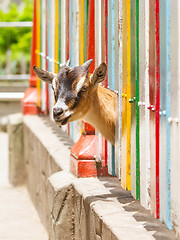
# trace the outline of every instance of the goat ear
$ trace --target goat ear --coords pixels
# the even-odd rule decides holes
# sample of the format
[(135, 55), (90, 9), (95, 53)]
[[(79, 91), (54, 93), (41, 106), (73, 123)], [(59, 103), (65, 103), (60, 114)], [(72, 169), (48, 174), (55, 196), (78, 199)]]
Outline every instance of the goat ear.
[(91, 84), (95, 86), (96, 86), (101, 82), (104, 80), (105, 80), (107, 70), (107, 66), (104, 62), (102, 63), (95, 69), (91, 78)]
[(33, 66), (33, 69), (38, 78), (39, 78), (43, 81), (47, 83), (51, 84), (53, 79), (56, 75), (52, 73), (41, 69), (36, 66)]

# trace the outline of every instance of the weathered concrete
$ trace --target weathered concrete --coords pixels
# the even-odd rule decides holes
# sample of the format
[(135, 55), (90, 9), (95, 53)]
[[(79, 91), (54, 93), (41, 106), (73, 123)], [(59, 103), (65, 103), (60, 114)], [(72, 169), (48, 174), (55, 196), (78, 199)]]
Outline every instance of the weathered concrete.
[(62, 170), (63, 169), (67, 171), (69, 170), (69, 152), (72, 145), (73, 144), (68, 136), (66, 136), (64, 132), (60, 131), (56, 125), (54, 129), (52, 129), (49, 122), (45, 118), (41, 118), (36, 116), (24, 116), (24, 156), (25, 166), (27, 174), (27, 184), (29, 192), (37, 210), (42, 221), (47, 230), (49, 231), (50, 221), (50, 214), (48, 202), (47, 179), (54, 173)]
[(46, 231), (41, 223), (36, 211), (30, 199), (27, 191), (25, 187), (21, 187), (15, 188), (10, 185), (8, 181), (8, 137), (7, 133), (0, 132), (0, 240), (48, 240), (48, 236)]
[(9, 145), (9, 182), (13, 185), (15, 186), (23, 184), (25, 181), (25, 175), (24, 158), (24, 154), (23, 137), (23, 133), (22, 114), (18, 113), (17, 114), (9, 115), (8, 121), (8, 125)]
[(7, 132), (7, 131), (8, 117), (6, 116), (2, 117), (0, 117), (0, 131), (2, 131)]
[(50, 240), (103, 240), (115, 240), (120, 239), (124, 240), (136, 239), (140, 240), (155, 239), (175, 239), (175, 234), (171, 231), (167, 230), (163, 224), (153, 218), (148, 211), (141, 207), (138, 201), (134, 200), (128, 191), (123, 190), (120, 186), (120, 182), (115, 178), (90, 178), (78, 179), (69, 172), (69, 150), (73, 143), (59, 128), (45, 118), (34, 116), (25, 116), (23, 121), (24, 127), (24, 157), (27, 176), (27, 185), (32, 199), (42, 221), (49, 233)]

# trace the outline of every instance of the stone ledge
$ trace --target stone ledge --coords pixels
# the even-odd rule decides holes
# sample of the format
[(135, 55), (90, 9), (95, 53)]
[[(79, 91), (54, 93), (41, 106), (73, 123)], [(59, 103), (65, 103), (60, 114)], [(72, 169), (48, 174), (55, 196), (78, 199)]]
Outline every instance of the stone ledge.
[[(51, 229), (55, 229), (50, 238), (52, 240), (60, 239), (60, 235), (64, 239), (72, 239), (83, 240), (87, 239), (94, 240), (99, 239), (116, 240), (120, 239), (125, 240), (133, 239), (146, 240), (154, 239), (153, 234), (155, 232), (147, 232), (141, 223), (136, 221), (132, 213), (126, 212), (122, 204), (119, 203), (116, 198), (109, 197), (113, 194), (96, 178), (77, 179), (70, 174), (64, 171), (53, 174), (48, 181), (50, 212), (51, 210), (51, 216), (53, 220)], [(56, 216), (56, 220), (54, 220), (54, 216)], [(57, 214), (58, 216), (58, 222), (57, 219)]]
[(140, 240), (153, 239), (176, 239), (174, 233), (166, 229), (165, 226), (151, 216), (148, 211), (142, 208), (138, 201), (134, 200), (128, 191), (123, 190), (120, 186), (120, 182), (115, 178), (90, 178), (78, 179), (69, 172), (69, 151), (73, 143), (68, 136), (52, 123), (44, 118), (36, 116), (24, 116), (24, 157), (27, 173), (27, 183), (30, 194), (42, 221), (48, 231), (50, 236), (50, 240), (66, 239), (85, 240), (115, 240), (119, 239), (124, 240), (136, 239)]

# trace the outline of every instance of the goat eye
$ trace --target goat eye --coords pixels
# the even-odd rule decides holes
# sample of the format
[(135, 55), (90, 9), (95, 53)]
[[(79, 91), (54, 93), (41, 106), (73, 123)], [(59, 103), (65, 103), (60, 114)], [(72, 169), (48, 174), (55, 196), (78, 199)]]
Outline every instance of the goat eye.
[(82, 92), (87, 92), (88, 88), (88, 86), (83, 86), (80, 91), (80, 92), (84, 93)]

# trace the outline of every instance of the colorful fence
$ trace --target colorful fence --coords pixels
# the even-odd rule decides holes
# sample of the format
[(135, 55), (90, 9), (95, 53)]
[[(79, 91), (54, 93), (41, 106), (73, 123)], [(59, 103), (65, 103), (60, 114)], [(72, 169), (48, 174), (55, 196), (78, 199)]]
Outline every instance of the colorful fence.
[[(132, 195), (139, 200), (144, 207), (151, 210), (152, 214), (166, 224), (170, 228), (175, 227), (180, 234), (180, 192), (178, 185), (180, 178), (179, 142), (180, 86), (180, 36), (180, 4), (178, 0), (118, 0), (35, 0), (36, 8), (36, 65), (53, 72), (57, 72), (60, 67), (70, 57), (72, 67), (81, 64), (86, 60), (92, 58), (94, 59), (90, 69), (91, 73), (103, 60), (108, 66), (108, 73), (104, 85), (118, 92), (116, 109), (118, 114), (116, 129), (116, 141), (115, 148), (108, 143), (99, 134), (99, 143), (97, 151), (97, 158), (105, 161), (108, 167), (109, 174), (118, 176), (124, 189), (131, 190)], [(53, 101), (51, 88), (38, 80), (37, 85), (39, 96), (38, 105), (44, 113), (48, 113), (52, 116)], [(76, 143), (81, 133), (81, 120), (70, 124), (66, 129)]]

